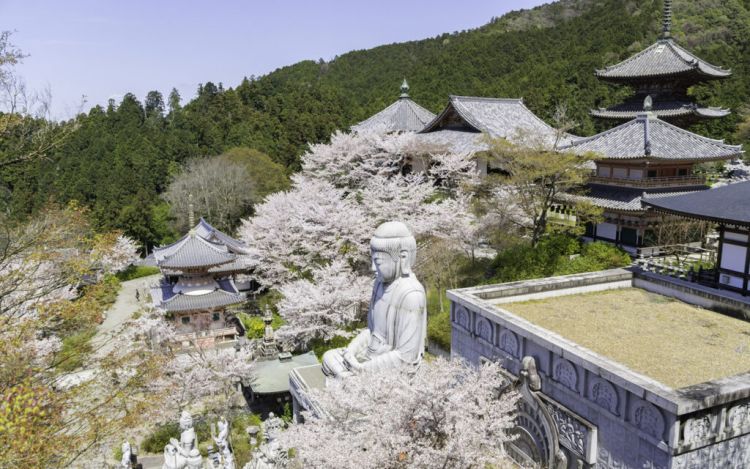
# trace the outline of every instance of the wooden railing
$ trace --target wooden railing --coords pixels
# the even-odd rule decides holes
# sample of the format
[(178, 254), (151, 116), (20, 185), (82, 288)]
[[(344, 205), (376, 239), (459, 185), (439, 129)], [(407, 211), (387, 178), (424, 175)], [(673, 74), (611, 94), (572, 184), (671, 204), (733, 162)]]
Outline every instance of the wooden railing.
[(702, 185), (706, 183), (706, 178), (701, 175), (678, 176), (672, 177), (655, 177), (639, 179), (619, 178), (601, 177), (603, 176), (593, 175), (588, 182), (601, 184), (616, 185), (622, 187), (648, 188), (678, 187), (683, 186)]

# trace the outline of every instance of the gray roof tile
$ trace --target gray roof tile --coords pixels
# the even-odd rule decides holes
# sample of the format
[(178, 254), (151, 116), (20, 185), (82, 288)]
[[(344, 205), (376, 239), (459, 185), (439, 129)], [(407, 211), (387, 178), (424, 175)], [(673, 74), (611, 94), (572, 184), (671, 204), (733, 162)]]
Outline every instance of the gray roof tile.
[[(483, 136), (485, 134), (493, 138), (505, 138), (512, 142), (521, 144), (526, 143), (540, 144), (551, 147), (556, 141), (557, 131), (528, 109), (521, 99), (491, 98), (479, 97), (451, 96), (448, 104), (442, 112), (419, 133), (419, 137), (422, 141), (439, 144), (447, 144), (457, 151), (482, 151), (488, 149)], [(565, 144), (572, 136), (567, 134), (563, 136)]]
[(659, 211), (692, 218), (722, 223), (750, 226), (750, 182), (742, 182), (704, 191), (665, 198), (654, 198), (648, 195), (643, 201), (644, 205), (649, 206)]
[(624, 124), (591, 137), (574, 140), (573, 144), (560, 148), (578, 153), (593, 152), (606, 159), (645, 159), (685, 161), (685, 160), (708, 161), (734, 158), (743, 153), (741, 146), (726, 145), (723, 141), (706, 138), (675, 126), (652, 116), (642, 115)]
[(192, 232), (176, 244), (155, 253), (158, 265), (161, 269), (183, 269), (215, 266), (234, 261), (237, 256), (229, 251), (226, 246), (218, 244), (213, 244)]
[(644, 196), (654, 199), (658, 199), (686, 193), (705, 190), (707, 187), (688, 187), (681, 191), (675, 191), (674, 189), (650, 191), (646, 192), (641, 189), (637, 189), (621, 188), (603, 185), (593, 184), (588, 184), (583, 194), (563, 194), (560, 198), (561, 200), (586, 201), (605, 210), (610, 210), (626, 212), (642, 212), (646, 210), (641, 203)]
[(376, 130), (383, 130), (387, 132), (416, 132), (420, 130), (436, 116), (433, 113), (418, 104), (407, 96), (404, 96), (383, 110), (364, 121), (351, 127), (353, 131)]
[[(712, 107), (700, 107), (694, 103), (682, 101), (669, 101), (665, 102), (656, 100), (653, 104), (652, 112), (658, 117), (664, 119), (693, 115), (698, 117), (709, 118), (720, 118), (729, 115), (730, 111), (727, 109)], [(591, 111), (591, 115), (598, 118), (625, 120), (626, 119), (632, 119), (643, 113), (643, 100), (630, 101), (616, 105), (606, 109), (602, 108)]]
[(674, 75), (692, 75), (699, 80), (722, 78), (730, 76), (731, 71), (709, 64), (678, 45), (671, 39), (661, 39), (649, 47), (618, 64), (596, 71), (596, 75), (602, 79), (617, 82)]
[(219, 308), (244, 302), (246, 299), (245, 295), (241, 293), (233, 293), (218, 289), (207, 294), (197, 295), (177, 294), (157, 304), (157, 307), (169, 312), (177, 312), (203, 310), (214, 308)]

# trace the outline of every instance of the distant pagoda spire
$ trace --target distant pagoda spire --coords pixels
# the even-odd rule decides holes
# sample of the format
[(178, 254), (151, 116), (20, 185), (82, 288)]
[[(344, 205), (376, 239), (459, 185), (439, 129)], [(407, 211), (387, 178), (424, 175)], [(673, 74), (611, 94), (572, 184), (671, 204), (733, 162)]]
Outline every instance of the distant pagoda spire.
[(671, 39), (672, 15), (672, 0), (664, 0), (663, 19), (662, 39)]
[(404, 78), (400, 88), (401, 92), (400, 98), (409, 98), (409, 92), (410, 88), (406, 79)]
[(194, 229), (195, 222), (194, 211), (193, 194), (189, 192), (188, 197), (188, 225), (190, 230)]

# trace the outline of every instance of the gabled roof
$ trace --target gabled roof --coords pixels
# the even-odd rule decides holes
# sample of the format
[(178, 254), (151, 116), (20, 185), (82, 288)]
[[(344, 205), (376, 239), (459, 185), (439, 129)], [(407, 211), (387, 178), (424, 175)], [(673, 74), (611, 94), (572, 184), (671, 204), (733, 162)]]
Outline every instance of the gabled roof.
[(573, 151), (580, 154), (593, 151), (606, 159), (644, 159), (686, 161), (705, 161), (731, 159), (743, 153), (741, 146), (726, 145), (723, 141), (706, 138), (675, 126), (648, 114), (642, 114), (638, 117), (619, 126), (591, 137), (574, 140), (572, 144), (560, 149)]
[(731, 76), (731, 71), (705, 62), (677, 44), (670, 38), (662, 38), (647, 48), (618, 64), (596, 71), (596, 76), (606, 81), (623, 82), (678, 75), (697, 81), (724, 78)]
[[(701, 118), (718, 118), (725, 117), (731, 113), (728, 109), (713, 107), (701, 107), (694, 103), (687, 101), (661, 101), (655, 100), (651, 112), (661, 119), (669, 120), (675, 118), (689, 116), (693, 116)], [(643, 113), (643, 99), (636, 98), (621, 104), (616, 105), (606, 109), (602, 108), (591, 111), (591, 115), (598, 118), (622, 120), (629, 120), (634, 118)]]
[(392, 104), (364, 121), (351, 127), (353, 131), (377, 130), (388, 132), (418, 132), (429, 122), (436, 116), (433, 113), (418, 104), (411, 99), (408, 93), (409, 87), (405, 79), (402, 85), (400, 98)]
[(445, 130), (453, 130), (485, 133), (493, 138), (504, 138), (515, 143), (522, 143), (537, 139), (539, 143), (551, 146), (555, 143), (557, 131), (528, 109), (524, 104), (522, 99), (451, 96), (448, 104), (444, 110), (419, 133), (424, 134)]
[(750, 226), (750, 182), (742, 182), (704, 191), (667, 198), (654, 199), (650, 197), (643, 198), (643, 204), (658, 211), (695, 219), (727, 224)]

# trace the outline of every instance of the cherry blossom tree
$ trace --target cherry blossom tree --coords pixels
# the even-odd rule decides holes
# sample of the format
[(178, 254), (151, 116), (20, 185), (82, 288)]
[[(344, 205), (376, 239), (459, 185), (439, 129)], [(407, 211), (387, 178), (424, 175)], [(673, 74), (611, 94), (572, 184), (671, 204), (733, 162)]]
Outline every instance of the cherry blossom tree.
[(296, 347), (307, 343), (314, 338), (330, 339), (336, 335), (341, 335), (344, 327), (363, 318), (365, 309), (361, 307), (369, 300), (372, 278), (354, 273), (345, 261), (338, 259), (329, 265), (317, 268), (313, 272), (312, 280), (302, 279), (284, 285), (280, 288), (283, 298), (278, 305), (279, 312), (288, 324), (279, 329), (277, 336), (283, 343)]
[(97, 235), (92, 255), (99, 264), (105, 274), (111, 274), (116, 273), (126, 268), (139, 258), (139, 246), (134, 240), (122, 234), (114, 233), (103, 235)]
[(439, 358), (431, 362), (424, 362), (415, 373), (392, 371), (360, 374), (343, 380), (331, 380), (325, 389), (311, 391), (309, 396), (323, 412), (321, 419), (306, 413), (304, 423), (293, 425), (278, 437), (285, 448), (295, 448), (300, 463), (305, 467), (412, 468), (454, 467), (471, 468), (495, 467), (507, 459), (503, 444), (510, 440), (509, 430), (513, 427), (517, 393), (508, 390), (497, 364), (490, 363), (477, 370), (458, 360), (449, 361)]

